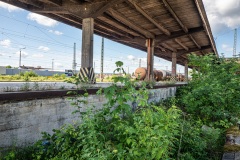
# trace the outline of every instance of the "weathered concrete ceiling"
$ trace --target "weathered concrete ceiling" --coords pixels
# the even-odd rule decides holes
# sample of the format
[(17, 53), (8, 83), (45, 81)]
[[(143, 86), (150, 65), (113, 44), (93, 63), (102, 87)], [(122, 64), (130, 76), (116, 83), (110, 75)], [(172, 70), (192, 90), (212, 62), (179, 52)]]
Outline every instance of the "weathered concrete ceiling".
[(0, 0), (2, 1), (39, 14), (52, 18), (56, 20), (81, 29), (82, 25), (82, 19), (91, 17), (95, 19), (94, 33), (112, 40), (141, 50), (146, 51), (145, 43), (147, 38), (155, 39), (155, 55), (164, 59), (171, 60), (171, 53), (176, 51), (178, 58), (178, 63), (183, 64), (187, 53), (194, 52), (198, 54), (206, 54), (210, 52), (217, 54), (216, 47), (202, 1), (203, 0), (122, 0)]

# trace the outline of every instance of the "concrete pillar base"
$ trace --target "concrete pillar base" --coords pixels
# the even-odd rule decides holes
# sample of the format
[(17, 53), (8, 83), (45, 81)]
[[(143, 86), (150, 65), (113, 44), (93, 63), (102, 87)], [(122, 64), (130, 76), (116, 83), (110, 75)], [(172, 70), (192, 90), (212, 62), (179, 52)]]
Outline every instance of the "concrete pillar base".
[(97, 83), (96, 82), (94, 70), (92, 67), (86, 67), (84, 68), (80, 68), (80, 71), (78, 75), (79, 78), (82, 83), (93, 84)]

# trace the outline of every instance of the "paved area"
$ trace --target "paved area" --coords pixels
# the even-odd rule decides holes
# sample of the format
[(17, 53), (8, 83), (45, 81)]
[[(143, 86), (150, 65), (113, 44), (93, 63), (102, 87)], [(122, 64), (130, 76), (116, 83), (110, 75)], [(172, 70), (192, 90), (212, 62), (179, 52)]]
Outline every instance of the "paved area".
[(240, 152), (232, 152), (230, 153), (224, 153), (222, 160), (240, 160)]

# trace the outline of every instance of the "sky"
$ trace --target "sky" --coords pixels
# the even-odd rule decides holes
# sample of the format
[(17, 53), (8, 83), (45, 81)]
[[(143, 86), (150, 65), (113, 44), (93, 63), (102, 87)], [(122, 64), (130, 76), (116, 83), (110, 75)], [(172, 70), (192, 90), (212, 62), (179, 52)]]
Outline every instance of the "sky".
[[(73, 61), (73, 47), (76, 42), (76, 54), (77, 70), (79, 70), (81, 63), (81, 40), (82, 34), (81, 30), (31, 12), (0, 2), (0, 66), (5, 66), (10, 65), (17, 68), (19, 65), (20, 49), (21, 51), (21, 65), (46, 68), (48, 70), (52, 70), (52, 66), (55, 71), (63, 71), (66, 69), (71, 69)], [(204, 4), (216, 44), (218, 52), (221, 57), (223, 52), (225, 57), (232, 57), (233, 51), (234, 33), (234, 29), (238, 28), (237, 55), (240, 51), (240, 33), (239, 29), (240, 25), (240, 0), (203, 0)], [(104, 73), (112, 73), (115, 67), (115, 62), (120, 60), (124, 62), (124, 69), (131, 74), (139, 65), (139, 59), (141, 59), (141, 66), (146, 68), (146, 58), (147, 54), (144, 52), (112, 41), (108, 39), (104, 39)], [(96, 73), (100, 73), (101, 38), (94, 34), (94, 63)], [(154, 68), (158, 69), (171, 70), (171, 62), (155, 57), (154, 60)], [(179, 64), (177, 67), (177, 72), (183, 73), (185, 68)]]

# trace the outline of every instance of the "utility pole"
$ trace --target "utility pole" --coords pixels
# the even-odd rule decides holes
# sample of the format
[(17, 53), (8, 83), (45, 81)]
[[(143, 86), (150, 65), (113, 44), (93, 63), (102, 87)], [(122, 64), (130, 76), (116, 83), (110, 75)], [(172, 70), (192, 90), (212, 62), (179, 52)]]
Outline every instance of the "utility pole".
[(104, 54), (104, 39), (102, 36), (102, 40), (101, 53), (101, 65), (100, 78), (100, 82), (103, 82), (103, 68)]
[(26, 49), (26, 47), (22, 48), (20, 48), (20, 52), (19, 63), (19, 67), (21, 67), (21, 51), (22, 49)]
[(52, 59), (52, 72), (54, 69), (54, 59)]
[(76, 43), (74, 43), (73, 54), (73, 59), (72, 70), (75, 75), (76, 71)]
[(233, 53), (233, 57), (236, 57), (236, 53), (237, 39), (237, 29), (234, 29), (234, 40)]
[(139, 60), (139, 67), (141, 67), (141, 57)]

